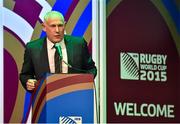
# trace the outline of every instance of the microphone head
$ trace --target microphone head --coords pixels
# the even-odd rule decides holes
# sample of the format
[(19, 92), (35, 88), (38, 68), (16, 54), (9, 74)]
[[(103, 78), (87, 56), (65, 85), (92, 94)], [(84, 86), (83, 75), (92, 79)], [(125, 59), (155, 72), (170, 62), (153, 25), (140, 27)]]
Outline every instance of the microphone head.
[(56, 49), (60, 57), (61, 60), (63, 56), (62, 57), (62, 52), (61, 48), (60, 43), (56, 43), (55, 46)]
[(55, 43), (55, 46), (56, 48), (60, 46), (60, 43)]

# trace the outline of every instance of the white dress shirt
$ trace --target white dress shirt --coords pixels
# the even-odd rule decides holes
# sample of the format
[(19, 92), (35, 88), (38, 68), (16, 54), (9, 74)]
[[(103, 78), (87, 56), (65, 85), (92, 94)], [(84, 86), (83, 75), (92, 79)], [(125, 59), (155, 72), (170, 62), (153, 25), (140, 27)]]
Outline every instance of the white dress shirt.
[[(54, 42), (53, 44), (47, 37), (47, 46), (48, 58), (50, 70), (51, 73), (55, 73), (55, 64), (54, 57), (56, 49), (52, 46), (54, 46)], [(63, 57), (62, 60), (63, 58), (62, 65), (62, 73), (68, 73), (68, 67), (63, 61), (67, 62), (68, 63), (67, 53), (65, 44), (64, 39), (60, 42), (59, 43), (61, 47)]]

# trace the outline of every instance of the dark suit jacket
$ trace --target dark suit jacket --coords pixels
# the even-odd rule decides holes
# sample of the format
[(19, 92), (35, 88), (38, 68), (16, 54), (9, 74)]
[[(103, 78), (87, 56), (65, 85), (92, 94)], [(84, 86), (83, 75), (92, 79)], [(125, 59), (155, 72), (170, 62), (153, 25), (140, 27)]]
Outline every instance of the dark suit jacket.
[[(45, 73), (50, 73), (49, 63), (48, 59), (47, 48), (47, 44), (46, 37), (31, 41), (32, 42), (27, 43), (24, 55), (24, 61), (20, 75), (20, 80), (24, 88), (26, 89), (26, 83), (28, 79), (35, 79), (39, 80)], [(73, 67), (71, 68), (68, 67), (68, 73), (92, 73), (94, 76), (95, 78), (97, 71), (97, 70), (93, 61), (88, 51), (87, 44), (84, 38), (70, 36), (65, 34), (64, 39), (67, 51), (68, 61), (68, 63)]]

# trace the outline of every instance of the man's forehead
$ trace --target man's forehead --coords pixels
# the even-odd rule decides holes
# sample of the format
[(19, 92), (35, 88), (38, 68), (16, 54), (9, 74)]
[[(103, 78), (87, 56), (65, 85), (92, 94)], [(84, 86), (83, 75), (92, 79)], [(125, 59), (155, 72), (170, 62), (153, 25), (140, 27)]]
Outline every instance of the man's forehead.
[(64, 24), (64, 21), (58, 18), (50, 18), (52, 19), (48, 19), (46, 22), (50, 24)]

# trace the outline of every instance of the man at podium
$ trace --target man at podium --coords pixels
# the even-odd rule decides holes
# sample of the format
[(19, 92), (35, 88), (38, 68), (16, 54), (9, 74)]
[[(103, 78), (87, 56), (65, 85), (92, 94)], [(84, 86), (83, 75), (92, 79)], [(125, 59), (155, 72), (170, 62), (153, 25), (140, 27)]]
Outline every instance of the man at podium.
[(64, 34), (65, 26), (65, 21), (63, 16), (60, 12), (54, 11), (49, 11), (44, 17), (44, 21), (42, 25), (43, 29), (46, 33), (46, 37), (40, 38), (34, 41), (27, 43), (24, 55), (24, 61), (22, 67), (22, 69), (20, 75), (20, 80), (22, 84), (25, 89), (31, 92), (34, 90), (35, 86), (35, 82), (41, 78), (45, 73), (90, 73), (94, 75), (94, 77), (96, 76), (97, 72), (94, 61), (93, 61), (91, 56), (89, 53), (88, 49), (87, 44), (84, 38), (67, 35)]

